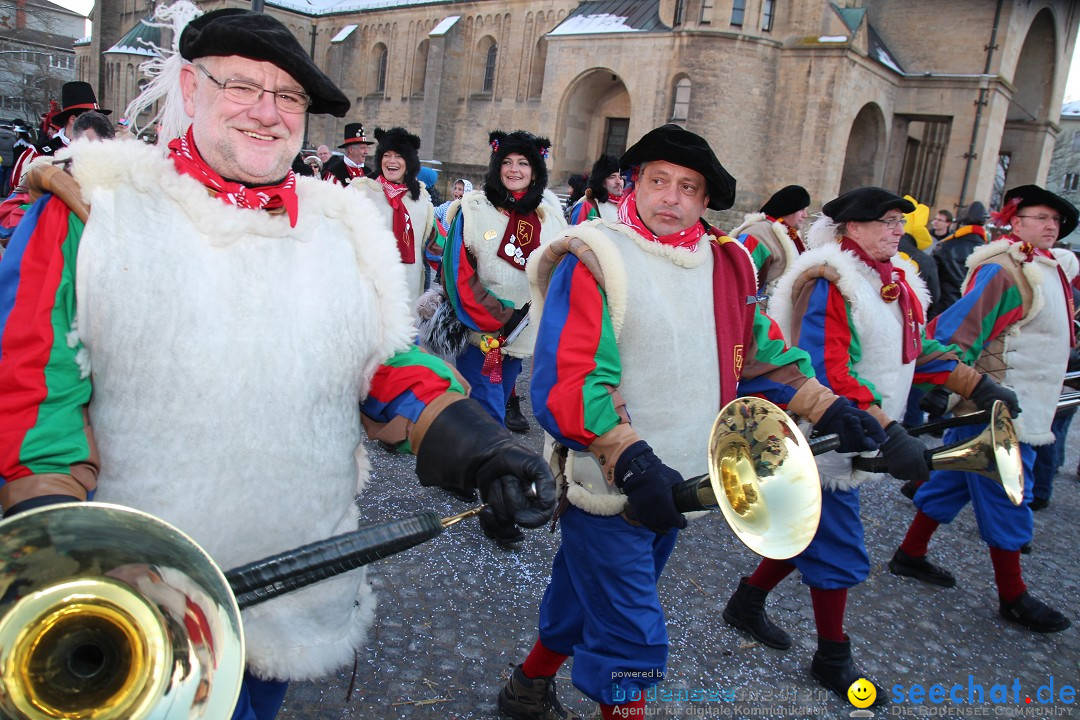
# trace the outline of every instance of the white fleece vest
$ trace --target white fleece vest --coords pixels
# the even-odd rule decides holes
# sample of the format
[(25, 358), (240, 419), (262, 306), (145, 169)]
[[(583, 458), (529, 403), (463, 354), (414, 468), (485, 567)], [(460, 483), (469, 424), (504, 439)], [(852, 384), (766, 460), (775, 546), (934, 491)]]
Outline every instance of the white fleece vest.
[(976, 250), (968, 259), (969, 273), (962, 286), (967, 287), (974, 269), (994, 257), (1006, 252), (1019, 267), (1032, 292), (1031, 307), (1025, 316), (1005, 331), (1003, 339), (1005, 370), (999, 381), (1016, 392), (1022, 412), (1013, 422), (1019, 441), (1036, 446), (1055, 442), (1051, 427), (1068, 362), (1068, 323), (1072, 322), (1058, 272), (1058, 262), (1038, 255), (1029, 262), (1022, 262), (1023, 257), (1019, 245), (1005, 240), (998, 240)]
[[(434, 209), (425, 186), (421, 181), (421, 194), (415, 202), (407, 192), (404, 196), (404, 204), (412, 221), (414, 237), (414, 264), (401, 263), (405, 269), (410, 301), (414, 301), (424, 292), (425, 262), (423, 250), (427, 239), (430, 235), (434, 220)], [(382, 186), (378, 180), (365, 177), (356, 179), (348, 186), (350, 190), (358, 192), (366, 196), (373, 204), (384, 229), (392, 233), (393, 229), (393, 210), (390, 206)]]
[[(523, 269), (517, 269), (496, 255), (501, 243), (509, 220), (508, 216), (492, 205), (481, 190), (468, 193), (448, 211), (447, 224), (452, 222), (458, 207), (463, 214), (463, 242), (476, 258), (478, 275), (486, 288), (502, 299), (512, 301), (518, 309), (530, 299), (529, 282)], [(536, 254), (567, 226), (557, 199), (550, 190), (545, 190), (537, 212), (541, 227), (540, 239), (541, 247), (533, 250)], [(540, 315), (532, 308), (529, 324), (506, 350), (508, 356), (520, 358), (531, 357)]]
[[(74, 174), (92, 207), (77, 259), (78, 333), (89, 354), (94, 390), (89, 410), (101, 456), (98, 500), (131, 506), (161, 517), (192, 536), (225, 569), (357, 528), (356, 498), (370, 471), (360, 440), (359, 404), (378, 365), (411, 338), (411, 321), (402, 267), (392, 235), (365, 222), (376, 211), (366, 199), (313, 178), (298, 178), (299, 221), (292, 229), (286, 216), (231, 207), (214, 198), (194, 179), (176, 174), (170, 161), (136, 140), (74, 145)], [(352, 572), (246, 610), (243, 614), (249, 668), (264, 678), (305, 679), (321, 676), (352, 660), (373, 618), (374, 598), (362, 572)]]
[[(661, 460), (687, 478), (708, 472), (708, 436), (719, 409), (720, 388), (713, 303), (713, 259), (708, 236), (700, 241), (695, 252), (647, 241), (625, 225), (595, 221), (570, 228), (565, 235), (583, 238), (596, 254), (605, 278), (606, 292), (622, 365), (622, 381), (619, 387), (635, 429)], [(567, 462), (568, 501), (593, 515), (614, 515), (626, 508), (626, 498), (619, 489), (605, 481), (598, 462), (589, 452), (571, 452)]]
[(768, 309), (768, 301), (781, 277), (786, 270), (790, 262), (800, 254), (788, 234), (787, 227), (779, 221), (769, 221), (768, 216), (760, 212), (745, 215), (744, 222), (730, 232), (729, 236), (736, 238), (745, 233), (753, 236), (766, 245), (771, 255), (771, 262), (767, 276), (764, 280), (764, 287), (759, 290), (759, 294), (765, 297), (765, 309)]
[[(807, 270), (824, 265), (834, 268), (840, 277), (836, 285), (851, 309), (851, 316), (862, 353), (861, 359), (852, 364), (852, 372), (864, 381), (872, 384), (880, 394), (882, 411), (892, 420), (902, 420), (914, 375), (915, 361), (902, 364), (903, 324), (899, 302), (887, 303), (880, 296), (882, 283), (876, 271), (836, 244), (832, 244), (810, 249), (790, 263), (788, 271), (778, 280), (770, 305), (770, 313), (786, 337), (790, 339), (796, 318), (792, 318), (795, 285)], [(851, 489), (875, 474), (851, 470), (850, 455), (831, 452), (817, 457), (823, 486), (830, 489)], [(925, 310), (929, 300), (926, 286), (911, 263), (897, 256), (891, 259), (895, 266), (904, 269), (907, 281)]]

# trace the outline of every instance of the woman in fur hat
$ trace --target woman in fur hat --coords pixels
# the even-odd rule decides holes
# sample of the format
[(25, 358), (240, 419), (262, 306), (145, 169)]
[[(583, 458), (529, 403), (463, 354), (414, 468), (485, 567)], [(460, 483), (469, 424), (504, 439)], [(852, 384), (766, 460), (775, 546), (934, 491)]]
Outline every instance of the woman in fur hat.
[[(546, 162), (550, 141), (521, 130), (509, 133), (494, 131), (488, 136), (492, 151), (482, 190), (468, 193), (447, 212), (448, 235), (443, 257), (443, 286), (458, 320), (468, 329), (468, 345), (457, 356), (456, 367), (471, 385), (471, 393), (498, 422), (505, 423), (506, 405), (511, 395), (524, 358), (532, 356), (536, 323), (529, 324), (515, 336), (514, 329), (528, 320), (529, 283), (524, 269), (531, 254), (554, 238), (566, 227), (558, 200), (547, 188), (548, 175)], [(489, 517), (484, 530), (494, 539), (510, 542), (520, 534), (510, 526), (511, 536), (498, 536)]]
[(411, 300), (416, 300), (424, 290), (424, 263), (423, 250), (434, 224), (434, 209), (425, 186), (418, 178), (420, 167), (418, 152), (421, 143), (420, 138), (399, 127), (388, 129), (375, 128), (374, 135), (378, 143), (375, 152), (375, 170), (372, 176), (355, 179), (349, 187), (363, 194), (373, 201), (385, 226), (391, 229), (396, 240), (402, 263), (406, 264), (406, 274)]

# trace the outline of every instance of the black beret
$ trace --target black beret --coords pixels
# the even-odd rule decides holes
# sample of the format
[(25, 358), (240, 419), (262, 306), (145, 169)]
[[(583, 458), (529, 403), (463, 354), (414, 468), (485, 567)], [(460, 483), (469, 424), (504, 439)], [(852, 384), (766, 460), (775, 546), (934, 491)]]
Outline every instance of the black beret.
[(1008, 206), (1013, 199), (1018, 199), (1017, 210), (1027, 207), (1043, 205), (1053, 208), (1061, 214), (1062, 219), (1058, 239), (1065, 237), (1071, 233), (1078, 225), (1078, 209), (1067, 200), (1056, 194), (1036, 185), (1024, 185), (1006, 191), (1003, 201), (1003, 207)]
[(705, 139), (674, 124), (666, 124), (647, 133), (634, 145), (625, 152), (620, 160), (621, 167), (627, 168), (651, 161), (664, 161), (697, 171), (704, 177), (709, 200), (708, 207), (714, 210), (723, 210), (731, 207), (735, 202), (736, 180), (723, 168)]
[(914, 211), (915, 207), (911, 202), (883, 188), (870, 186), (859, 188), (849, 191), (823, 205), (823, 214), (836, 222), (864, 222), (880, 219), (888, 210), (897, 209), (906, 214)]
[(206, 56), (238, 56), (271, 63), (291, 75), (311, 98), (310, 114), (328, 114), (343, 118), (350, 106), (349, 100), (315, 64), (292, 34), (281, 22), (266, 14), (235, 8), (225, 8), (206, 13), (188, 23), (180, 37), (179, 50), (182, 57), (190, 61)]
[(792, 214), (804, 209), (810, 205), (810, 195), (804, 187), (796, 185), (789, 185), (774, 193), (759, 211), (773, 218), (778, 218)]

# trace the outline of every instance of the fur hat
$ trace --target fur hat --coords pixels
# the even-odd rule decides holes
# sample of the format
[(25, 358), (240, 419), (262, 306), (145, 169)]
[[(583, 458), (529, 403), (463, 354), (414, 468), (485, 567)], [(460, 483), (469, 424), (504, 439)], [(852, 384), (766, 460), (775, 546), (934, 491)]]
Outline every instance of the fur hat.
[(889, 210), (898, 209), (903, 213), (912, 213), (915, 209), (915, 204), (883, 188), (870, 186), (851, 190), (830, 201), (823, 206), (823, 213), (836, 223), (849, 222), (866, 222), (880, 219)]
[(696, 171), (704, 177), (709, 200), (708, 207), (714, 210), (725, 210), (734, 204), (736, 189), (736, 179), (725, 170), (704, 138), (673, 124), (669, 123), (647, 133), (621, 156), (620, 163), (623, 169), (656, 160), (664, 161)]
[(591, 196), (599, 202), (608, 202), (609, 194), (604, 182), (611, 175), (619, 171), (620, 167), (618, 158), (606, 154), (600, 156), (593, 165), (588, 182), (588, 188), (591, 192)]
[(804, 187), (796, 185), (788, 185), (773, 194), (761, 208), (761, 212), (773, 218), (780, 218), (797, 212), (806, 208), (810, 205), (810, 195)]
[(286, 26), (269, 15), (236, 8), (224, 8), (206, 13), (188, 23), (179, 39), (179, 52), (183, 58), (190, 61), (207, 56), (238, 56), (271, 63), (287, 73), (300, 84), (311, 100), (308, 112), (312, 114), (329, 114), (343, 118), (350, 106), (349, 100), (316, 65)]
[(374, 133), (377, 143), (375, 155), (373, 178), (379, 178), (382, 174), (381, 162), (384, 155), (387, 151), (393, 151), (404, 157), (406, 168), (403, 183), (408, 187), (410, 196), (414, 200), (418, 200), (420, 193), (420, 185), (418, 177), (421, 167), (418, 153), (421, 143), (420, 138), (401, 127), (395, 127), (387, 130), (376, 128)]
[[(487, 172), (484, 179), (483, 188), (486, 197), (494, 206), (507, 210), (515, 210), (522, 213), (533, 212), (539, 205), (548, 181), (548, 172), (546, 162), (551, 144), (547, 138), (538, 137), (526, 131), (519, 130), (508, 133), (497, 130), (489, 133), (489, 141), (492, 151)], [(500, 172), (502, 161), (510, 154), (522, 154), (530, 164), (532, 177), (529, 187), (523, 197), (516, 201), (502, 183)]]
[(979, 201), (975, 201), (968, 205), (960, 214), (958, 221), (960, 225), (984, 225), (989, 217), (989, 213), (985, 205)]

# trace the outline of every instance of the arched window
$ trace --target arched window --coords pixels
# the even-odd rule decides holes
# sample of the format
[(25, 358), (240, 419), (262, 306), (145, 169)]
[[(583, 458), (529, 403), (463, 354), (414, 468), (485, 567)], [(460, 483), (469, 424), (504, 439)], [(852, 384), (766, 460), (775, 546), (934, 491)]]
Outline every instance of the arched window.
[(533, 59), (528, 92), (528, 98), (533, 99), (541, 97), (542, 93), (547, 51), (547, 40), (542, 36), (538, 41)]
[(691, 82), (688, 77), (683, 77), (676, 82), (674, 90), (672, 107), (671, 120), (678, 122), (680, 121), (685, 122), (688, 118), (691, 90)]
[(483, 78), (482, 91), (486, 93), (491, 93), (494, 91), (497, 55), (497, 44), (493, 42), (488, 48), (486, 53)]
[(417, 49), (414, 59), (411, 96), (423, 96), (426, 76), (426, 69), (429, 47), (429, 41), (425, 39), (420, 44)]
[(388, 54), (387, 48), (383, 43), (378, 43), (373, 50), (372, 58), (375, 75), (373, 85), (373, 92), (378, 93), (384, 93), (386, 89), (386, 81)]

